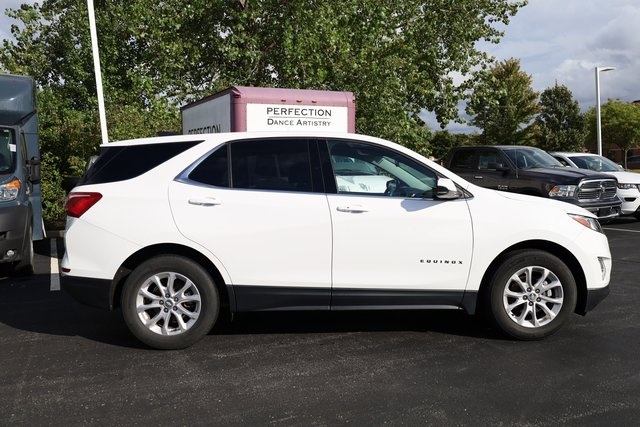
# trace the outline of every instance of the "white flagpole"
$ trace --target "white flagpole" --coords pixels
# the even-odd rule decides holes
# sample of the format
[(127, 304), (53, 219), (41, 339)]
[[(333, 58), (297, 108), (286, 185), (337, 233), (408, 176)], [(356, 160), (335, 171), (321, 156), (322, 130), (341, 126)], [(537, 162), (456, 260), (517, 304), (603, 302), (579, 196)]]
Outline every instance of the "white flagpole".
[(98, 105), (99, 113), (102, 142), (104, 144), (108, 143), (108, 135), (103, 91), (99, 53), (96, 25), (95, 20), (93, 0), (87, 0), (90, 30), (94, 68), (96, 84)]

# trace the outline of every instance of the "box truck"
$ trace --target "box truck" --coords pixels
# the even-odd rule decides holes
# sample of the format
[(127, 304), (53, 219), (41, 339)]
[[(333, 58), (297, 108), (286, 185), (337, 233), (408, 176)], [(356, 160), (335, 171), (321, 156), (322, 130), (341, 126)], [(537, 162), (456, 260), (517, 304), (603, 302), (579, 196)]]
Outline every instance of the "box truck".
[(11, 75), (0, 75), (0, 269), (29, 274), (33, 272), (33, 241), (42, 239), (44, 235), (42, 216), (40, 184), (40, 165), (38, 141), (38, 119), (35, 100), (36, 94), (34, 81), (31, 77)]
[(183, 134), (217, 133), (224, 132), (301, 130), (336, 132), (355, 132), (355, 99), (353, 93), (347, 92), (236, 86), (182, 107), (181, 110)]

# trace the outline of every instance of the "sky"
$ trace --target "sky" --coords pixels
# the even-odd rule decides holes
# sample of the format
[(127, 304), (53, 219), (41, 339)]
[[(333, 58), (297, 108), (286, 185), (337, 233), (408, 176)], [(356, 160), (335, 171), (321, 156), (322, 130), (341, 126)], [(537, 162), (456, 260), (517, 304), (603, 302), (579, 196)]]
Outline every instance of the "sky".
[[(619, 99), (626, 102), (640, 100), (640, 0), (529, 0), (529, 4), (519, 10), (506, 27), (501, 29), (506, 33), (498, 45), (483, 43), (478, 46), (500, 61), (509, 58), (521, 59), (521, 70), (533, 77), (533, 89), (540, 92), (557, 84), (567, 86), (584, 111), (596, 104), (595, 81), (595, 67), (612, 66), (617, 70), (600, 73), (601, 102), (605, 103), (609, 99)], [(453, 132), (470, 132), (470, 128), (464, 125), (450, 124), (447, 129)], [(431, 113), (424, 117), (432, 129), (439, 129), (439, 125)]]
[[(507, 26), (503, 28), (505, 35), (499, 45), (482, 43), (478, 46), (499, 60), (518, 58), (521, 62), (521, 69), (533, 77), (533, 89), (540, 92), (556, 83), (567, 86), (584, 111), (595, 104), (595, 66), (614, 66), (616, 70), (600, 74), (601, 99), (604, 104), (608, 98), (626, 101), (640, 100), (640, 0), (529, 0), (529, 4), (520, 10)], [(10, 38), (10, 25), (15, 22), (1, 13), (0, 18), (0, 39)], [(0, 0), (0, 9), (19, 6), (25, 0)], [(463, 125), (452, 124), (447, 128), (452, 132), (469, 132), (470, 128)], [(425, 114), (425, 118), (432, 129), (439, 129), (439, 125), (432, 114)]]

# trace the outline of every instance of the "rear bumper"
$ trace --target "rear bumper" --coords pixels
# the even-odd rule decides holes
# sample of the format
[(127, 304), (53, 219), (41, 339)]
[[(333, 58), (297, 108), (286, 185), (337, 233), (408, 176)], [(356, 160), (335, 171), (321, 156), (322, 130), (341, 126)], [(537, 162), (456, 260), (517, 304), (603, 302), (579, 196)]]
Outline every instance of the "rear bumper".
[(61, 288), (79, 302), (89, 306), (105, 309), (112, 309), (113, 307), (111, 288), (112, 281), (107, 279), (100, 279), (62, 275), (61, 280)]

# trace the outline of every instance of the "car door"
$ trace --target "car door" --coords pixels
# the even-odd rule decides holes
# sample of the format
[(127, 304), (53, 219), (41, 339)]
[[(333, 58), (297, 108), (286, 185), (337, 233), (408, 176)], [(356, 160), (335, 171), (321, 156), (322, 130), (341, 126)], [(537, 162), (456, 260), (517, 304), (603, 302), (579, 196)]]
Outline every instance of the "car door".
[(505, 155), (496, 149), (490, 148), (483, 148), (478, 150), (477, 157), (477, 169), (473, 175), (471, 182), (483, 187), (497, 190), (506, 191), (511, 190), (513, 172), (509, 161)]
[(433, 170), (404, 154), (380, 145), (348, 140), (327, 140), (326, 155), (330, 158), (325, 163), (335, 186), (335, 194), (327, 194), (333, 227), (333, 252), (332, 309), (373, 308), (384, 306), (405, 306), (422, 307), (432, 305), (459, 305), (463, 296), (471, 262), (473, 238), (470, 214), (464, 198), (446, 201), (434, 198), (438, 176)]
[(180, 175), (169, 187), (170, 204), (177, 227), (184, 236), (210, 251), (223, 264), (231, 278), (238, 311), (265, 310), (287, 307), (300, 308), (329, 309), (331, 270), (331, 227), (326, 196), (319, 180), (319, 163), (315, 142), (293, 138), (268, 138), (235, 141), (218, 149)]

